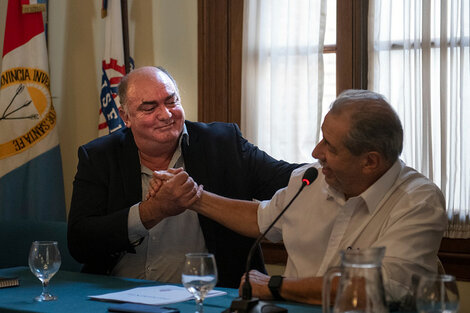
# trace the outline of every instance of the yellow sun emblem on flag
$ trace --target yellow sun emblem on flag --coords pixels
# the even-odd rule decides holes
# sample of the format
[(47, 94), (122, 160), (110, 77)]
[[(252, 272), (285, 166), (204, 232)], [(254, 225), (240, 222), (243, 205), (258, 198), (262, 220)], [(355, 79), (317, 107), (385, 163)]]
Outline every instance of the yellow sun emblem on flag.
[(33, 103), (37, 110), (39, 115), (42, 116), (45, 111), (47, 108), (48, 104), (48, 100), (46, 96), (49, 92), (42, 86), (39, 87), (35, 86), (27, 86), (28, 92), (31, 98)]
[(38, 142), (45, 137), (54, 127), (56, 123), (56, 114), (52, 105), (49, 86), (49, 77), (48, 73), (39, 69), (31, 68), (13, 68), (7, 70), (1, 74), (0, 113), (0, 126), (4, 129), (9, 129), (9, 132), (2, 132), (0, 135), (0, 159), (8, 157), (24, 151)]

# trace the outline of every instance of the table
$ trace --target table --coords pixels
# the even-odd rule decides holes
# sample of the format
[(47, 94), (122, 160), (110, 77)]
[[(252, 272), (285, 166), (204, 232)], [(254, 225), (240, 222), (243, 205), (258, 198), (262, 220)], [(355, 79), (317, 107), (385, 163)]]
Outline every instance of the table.
[[(137, 287), (154, 286), (161, 283), (152, 281), (105, 276), (65, 271), (60, 270), (51, 280), (50, 289), (51, 293), (57, 296), (59, 300), (41, 303), (36, 302), (32, 299), (41, 293), (42, 288), (40, 282), (30, 271), (27, 267), (0, 268), (0, 276), (16, 276), (20, 278), (20, 287), (0, 288), (0, 312), (72, 312), (76, 313), (83, 312), (106, 312), (110, 302), (90, 300), (88, 296), (120, 291)], [(238, 290), (227, 288), (215, 288), (228, 293), (224, 296), (209, 298), (204, 301), (204, 308), (206, 313), (221, 312), (230, 306), (232, 300), (238, 296)], [(289, 312), (301, 313), (306, 312), (321, 312), (321, 307), (289, 302), (274, 302), (277, 304), (288, 309)], [(195, 306), (194, 300), (168, 305), (179, 309), (181, 313), (194, 312)]]

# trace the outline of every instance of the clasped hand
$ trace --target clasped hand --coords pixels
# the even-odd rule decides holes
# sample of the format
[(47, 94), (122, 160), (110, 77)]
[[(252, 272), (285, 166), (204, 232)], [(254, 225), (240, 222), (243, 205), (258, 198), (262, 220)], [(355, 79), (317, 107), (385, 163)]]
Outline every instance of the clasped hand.
[(203, 185), (197, 185), (191, 177), (181, 168), (177, 169), (169, 169), (165, 171), (155, 171), (149, 185), (149, 189), (145, 200), (142, 204), (140, 209), (141, 219), (146, 228), (151, 228), (163, 219), (170, 216), (174, 216), (182, 213), (200, 198), (202, 193)]

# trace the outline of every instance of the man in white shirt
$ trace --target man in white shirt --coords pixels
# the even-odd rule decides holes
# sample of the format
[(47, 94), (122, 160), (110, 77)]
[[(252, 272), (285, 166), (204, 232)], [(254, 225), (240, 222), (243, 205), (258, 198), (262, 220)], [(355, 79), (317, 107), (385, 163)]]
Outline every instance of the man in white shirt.
[[(402, 150), (403, 132), (399, 118), (383, 96), (373, 92), (362, 90), (350, 90), (342, 93), (333, 103), (322, 125), (323, 138), (311, 154), (320, 162), (300, 168), (292, 173), (288, 186), (278, 191), (271, 200), (258, 203), (224, 198), (205, 191), (192, 209), (246, 236), (256, 237), (264, 232), (299, 190), (303, 174), (308, 167), (314, 166), (319, 169), (319, 176), (312, 184), (304, 189), (266, 237), (273, 242), (283, 240), (288, 256), (284, 277), (271, 277), (254, 270), (249, 273), (254, 296), (264, 299), (281, 298), (320, 305), (323, 276), (329, 267), (339, 265), (339, 251), (346, 249), (365, 249), (371, 247), (385, 246), (386, 250), (382, 268), (386, 293), (389, 300), (395, 301), (410, 292), (412, 274), (436, 273), (438, 264), (437, 253), (446, 224), (444, 197), (438, 187), (425, 177), (407, 166), (398, 158)], [(165, 173), (155, 174), (156, 179), (166, 180)]]

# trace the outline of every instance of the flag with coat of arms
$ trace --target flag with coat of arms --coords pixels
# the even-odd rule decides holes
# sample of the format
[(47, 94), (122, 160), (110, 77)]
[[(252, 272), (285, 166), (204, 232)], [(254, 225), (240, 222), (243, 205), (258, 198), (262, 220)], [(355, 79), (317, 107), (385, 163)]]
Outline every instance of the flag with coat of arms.
[(21, 219), (42, 220), (64, 220), (66, 216), (62, 167), (58, 136), (57, 115), (53, 106), (50, 91), (50, 83), (47, 50), (41, 6), (34, 0), (9, 0), (8, 5), (5, 30), (1, 75), (0, 100), (0, 219), (5, 220)]
[[(119, 115), (120, 104), (117, 89), (122, 77), (126, 74), (125, 63), (123, 34), (121, 10), (121, 4), (120, 0), (103, 0), (102, 16), (105, 20), (105, 45), (102, 63), (102, 75), (100, 99), (99, 122), (98, 128), (100, 136), (106, 135), (124, 127), (124, 123)], [(130, 58), (131, 67), (133, 67), (133, 60)]]

